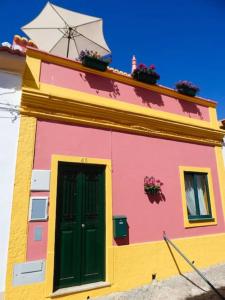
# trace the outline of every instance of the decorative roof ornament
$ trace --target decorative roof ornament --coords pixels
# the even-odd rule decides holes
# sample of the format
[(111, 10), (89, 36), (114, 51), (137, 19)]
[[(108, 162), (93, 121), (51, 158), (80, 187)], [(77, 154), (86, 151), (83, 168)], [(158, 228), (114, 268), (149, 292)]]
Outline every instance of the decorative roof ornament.
[(132, 66), (131, 73), (133, 73), (133, 71), (137, 68), (137, 64), (135, 55), (133, 55), (132, 60)]

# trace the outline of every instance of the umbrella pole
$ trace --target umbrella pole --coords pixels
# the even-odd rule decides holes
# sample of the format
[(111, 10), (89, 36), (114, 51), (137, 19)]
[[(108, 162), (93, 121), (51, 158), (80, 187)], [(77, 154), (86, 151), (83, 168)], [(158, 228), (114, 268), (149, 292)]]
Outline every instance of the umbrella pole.
[(68, 42), (67, 51), (67, 57), (68, 59), (69, 52), (70, 38), (68, 38)]
[(69, 52), (69, 48), (71, 37), (71, 33), (72, 29), (73, 28), (69, 27), (68, 39), (67, 52), (67, 57), (68, 59)]

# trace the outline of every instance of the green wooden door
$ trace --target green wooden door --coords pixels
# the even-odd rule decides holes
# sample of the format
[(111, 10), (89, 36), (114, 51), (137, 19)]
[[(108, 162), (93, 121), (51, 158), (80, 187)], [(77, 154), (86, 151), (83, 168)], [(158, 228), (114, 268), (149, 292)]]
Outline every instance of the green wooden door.
[(59, 163), (58, 172), (57, 203), (57, 209), (55, 243), (55, 260), (54, 283), (54, 289), (101, 281), (105, 279), (105, 174), (105, 170), (104, 166), (64, 163)]

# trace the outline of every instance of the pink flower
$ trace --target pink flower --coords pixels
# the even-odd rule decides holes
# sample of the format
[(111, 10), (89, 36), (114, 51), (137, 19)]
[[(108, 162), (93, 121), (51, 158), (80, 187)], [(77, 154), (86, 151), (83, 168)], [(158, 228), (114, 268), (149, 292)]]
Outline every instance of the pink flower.
[(155, 178), (154, 177), (150, 177), (149, 180), (149, 184), (154, 185), (155, 185)]
[(147, 185), (148, 185), (149, 178), (146, 176), (144, 179), (144, 184)]
[(147, 68), (145, 64), (142, 63), (138, 65), (138, 69), (143, 69)]
[(149, 193), (153, 193), (155, 195), (157, 193), (161, 193), (161, 186), (164, 184), (159, 180), (158, 179), (156, 180), (153, 176), (149, 177), (147, 175), (144, 179), (144, 189), (147, 194)]
[(153, 64), (148, 67), (153, 70), (155, 69), (155, 64), (154, 66)]

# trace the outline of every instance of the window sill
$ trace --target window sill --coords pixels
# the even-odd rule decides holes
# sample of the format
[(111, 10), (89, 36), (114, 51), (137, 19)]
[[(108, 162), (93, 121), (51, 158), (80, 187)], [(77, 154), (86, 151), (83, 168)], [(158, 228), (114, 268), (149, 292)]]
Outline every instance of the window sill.
[(187, 220), (191, 223), (200, 222), (214, 222), (215, 220), (215, 218), (209, 218), (211, 217), (207, 218), (203, 218), (189, 219)]
[(49, 296), (52, 298), (61, 296), (70, 294), (77, 293), (90, 290), (107, 287), (111, 286), (111, 284), (109, 282), (105, 282), (101, 281), (99, 282), (98, 282), (87, 284), (82, 285), (78, 286), (74, 286), (66, 288), (64, 288), (57, 290)]
[(199, 218), (201, 219), (186, 219), (184, 222), (184, 227), (187, 228), (201, 227), (212, 226), (216, 226), (217, 224), (217, 219), (215, 218), (207, 218), (203, 219)]

